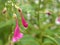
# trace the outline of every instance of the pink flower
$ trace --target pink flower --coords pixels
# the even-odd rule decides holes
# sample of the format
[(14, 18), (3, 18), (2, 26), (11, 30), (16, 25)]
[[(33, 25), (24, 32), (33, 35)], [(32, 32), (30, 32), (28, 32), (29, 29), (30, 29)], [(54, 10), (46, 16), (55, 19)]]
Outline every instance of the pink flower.
[(56, 24), (59, 25), (60, 25), (60, 17), (57, 17), (55, 21)]
[(24, 36), (22, 35), (24, 34), (20, 33), (20, 29), (18, 25), (18, 20), (16, 20), (16, 26), (14, 31), (14, 35), (13, 36), (12, 41), (15, 42), (22, 38)]
[(58, 18), (59, 23), (60, 22), (60, 18)]
[(28, 24), (25, 19), (22, 13), (21, 9), (18, 9), (18, 10), (20, 13), (23, 26), (27, 28), (28, 26)]
[(23, 26), (27, 28), (28, 26), (28, 24), (24, 18), (23, 16), (22, 18), (22, 22)]

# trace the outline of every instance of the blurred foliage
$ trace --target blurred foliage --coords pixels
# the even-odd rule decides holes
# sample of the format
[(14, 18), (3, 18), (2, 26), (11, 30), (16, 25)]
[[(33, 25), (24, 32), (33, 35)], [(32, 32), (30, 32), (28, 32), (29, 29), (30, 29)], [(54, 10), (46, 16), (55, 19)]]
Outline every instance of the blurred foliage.
[[(0, 45), (7, 45), (11, 39), (9, 41), (9, 37), (10, 39), (13, 35), (14, 28), (15, 26), (15, 22), (13, 17), (13, 13), (16, 13), (19, 21), (19, 25), (21, 29), (21, 32), (24, 33), (24, 37), (18, 42), (17, 42), (13, 45), (60, 45), (60, 25), (56, 25), (55, 22), (56, 17), (59, 15), (60, 15), (60, 0), (0, 0)], [(17, 10), (13, 5), (17, 5), (18, 6), (22, 9), (24, 16), (27, 21), (29, 26), (28, 27), (26, 30), (22, 25), (20, 15)], [(47, 13), (46, 15), (45, 11), (48, 10), (51, 12), (51, 15), (47, 17), (46, 18)], [(7, 8), (7, 12), (4, 14), (3, 15), (2, 11), (4, 8), (5, 6)], [(49, 20), (50, 20), (50, 22), (46, 21)]]

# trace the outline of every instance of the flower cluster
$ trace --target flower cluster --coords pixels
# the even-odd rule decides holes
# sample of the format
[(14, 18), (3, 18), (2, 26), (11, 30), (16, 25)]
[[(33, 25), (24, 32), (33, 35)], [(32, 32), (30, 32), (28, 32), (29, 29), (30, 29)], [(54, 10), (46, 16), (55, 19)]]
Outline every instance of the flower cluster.
[[(18, 19), (16, 18), (16, 14), (14, 14), (14, 18), (16, 19), (16, 26), (14, 32), (14, 34), (12, 38), (12, 42), (16, 42), (23, 37), (23, 35), (20, 31), (20, 28), (18, 24)], [(28, 26), (28, 24), (25, 19), (22, 12), (21, 8), (20, 8), (15, 5), (15, 9), (16, 7), (18, 11), (19, 12), (21, 17), (22, 24), (26, 29)], [(7, 11), (7, 8), (5, 6), (4, 9), (3, 8), (2, 12), (4, 15)]]
[[(16, 26), (14, 32), (14, 34), (12, 40), (14, 42), (16, 42), (23, 37), (23, 35), (20, 31), (20, 29), (18, 23), (18, 19), (16, 17)], [(18, 10), (20, 14), (23, 26), (26, 28), (28, 27), (28, 23), (26, 21), (20, 8)]]

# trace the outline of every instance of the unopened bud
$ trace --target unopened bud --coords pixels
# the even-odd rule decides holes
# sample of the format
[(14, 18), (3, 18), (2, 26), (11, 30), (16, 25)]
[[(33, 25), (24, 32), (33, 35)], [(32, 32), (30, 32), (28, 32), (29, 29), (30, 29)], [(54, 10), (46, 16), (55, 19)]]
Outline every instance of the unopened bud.
[(13, 14), (13, 18), (15, 18), (16, 20), (17, 16), (16, 14), (15, 14)]
[(46, 14), (51, 15), (51, 13), (47, 8), (45, 11)]
[(46, 14), (51, 15), (51, 12), (47, 12)]
[(4, 15), (6, 13), (7, 9), (6, 7), (5, 7), (2, 12)]
[(15, 4), (15, 8), (17, 8), (19, 12), (22, 12), (22, 9), (20, 8), (16, 5)]
[(22, 12), (22, 9), (20, 8), (17, 9), (19, 10), (17, 11)]

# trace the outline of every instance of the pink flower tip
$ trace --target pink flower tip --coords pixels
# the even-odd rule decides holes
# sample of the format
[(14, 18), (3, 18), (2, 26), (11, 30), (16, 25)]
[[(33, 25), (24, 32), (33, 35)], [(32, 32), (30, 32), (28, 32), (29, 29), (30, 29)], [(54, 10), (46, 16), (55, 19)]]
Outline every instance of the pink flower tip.
[(23, 37), (23, 34), (21, 33), (19, 34), (15, 37), (12, 38), (12, 41), (15, 42), (16, 42)]
[(60, 17), (57, 17), (55, 21), (56, 24), (60, 25)]
[(27, 28), (28, 26), (28, 24), (24, 18), (23, 16), (22, 18), (22, 22), (23, 26)]

